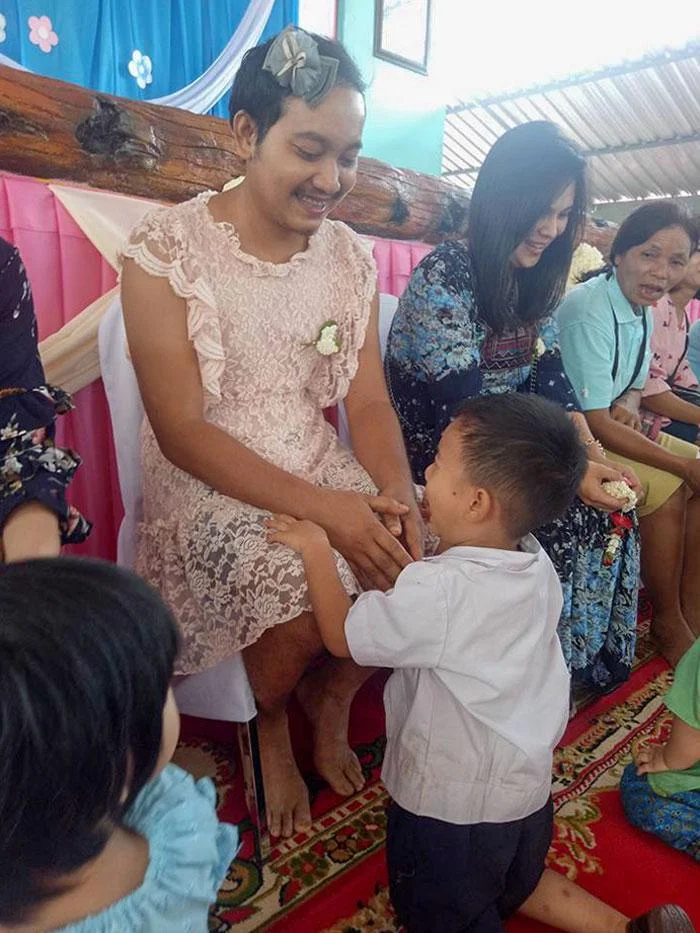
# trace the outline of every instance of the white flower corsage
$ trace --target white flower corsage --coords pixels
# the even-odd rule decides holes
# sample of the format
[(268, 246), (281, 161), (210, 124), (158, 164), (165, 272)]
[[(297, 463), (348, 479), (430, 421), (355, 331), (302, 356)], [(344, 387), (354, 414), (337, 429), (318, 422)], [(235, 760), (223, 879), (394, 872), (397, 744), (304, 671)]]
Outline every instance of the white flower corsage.
[(536, 358), (540, 358), (546, 351), (546, 346), (543, 339), (539, 336), (535, 342), (534, 349)]
[(333, 320), (329, 320), (324, 323), (320, 329), (316, 340), (306, 346), (313, 346), (320, 355), (325, 356), (329, 356), (338, 353), (341, 348), (341, 342), (338, 332), (339, 328), (337, 322)]

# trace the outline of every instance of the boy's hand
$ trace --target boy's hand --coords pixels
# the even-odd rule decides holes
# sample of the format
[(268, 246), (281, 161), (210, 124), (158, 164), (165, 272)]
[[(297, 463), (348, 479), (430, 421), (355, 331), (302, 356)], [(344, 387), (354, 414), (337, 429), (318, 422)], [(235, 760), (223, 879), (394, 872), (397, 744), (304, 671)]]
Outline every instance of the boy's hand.
[(639, 745), (633, 752), (634, 761), (636, 766), (638, 776), (649, 773), (656, 773), (668, 771), (669, 769), (664, 758), (664, 745), (653, 744), (651, 745)]
[(310, 546), (324, 544), (330, 548), (328, 536), (322, 527), (308, 520), (299, 520), (284, 514), (280, 514), (266, 520), (265, 524), (268, 528), (268, 538), (269, 542), (285, 544), (301, 555)]

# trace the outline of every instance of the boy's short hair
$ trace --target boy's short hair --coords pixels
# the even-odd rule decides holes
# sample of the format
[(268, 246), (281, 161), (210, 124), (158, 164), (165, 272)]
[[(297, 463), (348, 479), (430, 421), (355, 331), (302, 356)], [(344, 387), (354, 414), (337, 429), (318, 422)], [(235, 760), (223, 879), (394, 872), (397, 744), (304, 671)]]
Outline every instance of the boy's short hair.
[(0, 569), (0, 925), (20, 922), (41, 902), (59, 893), (60, 876), (70, 874), (100, 854), (112, 829), (153, 774), (160, 753), (163, 711), (178, 646), (178, 635), (174, 620), (156, 592), (132, 573), (105, 562), (64, 558), (10, 564)]
[[(257, 130), (257, 144), (261, 143), (268, 131), (283, 115), (285, 100), (293, 94), (290, 89), (279, 84), (269, 71), (263, 70), (263, 64), (270, 46), (277, 37), (273, 37), (264, 43), (249, 50), (244, 56), (233, 83), (229, 104), (229, 118), (231, 122), (238, 111), (245, 111), (255, 123)], [(342, 43), (311, 33), (307, 33), (317, 42), (319, 55), (336, 59), (339, 63), (335, 84), (353, 89), (364, 95), (366, 86), (358, 67)]]
[(576, 494), (588, 464), (586, 452), (574, 423), (561, 406), (533, 395), (507, 393), (470, 399), (462, 404), (455, 419), (462, 436), (465, 467), (472, 482), (491, 491), (501, 504), (510, 532), (520, 537), (558, 518), (568, 509)]

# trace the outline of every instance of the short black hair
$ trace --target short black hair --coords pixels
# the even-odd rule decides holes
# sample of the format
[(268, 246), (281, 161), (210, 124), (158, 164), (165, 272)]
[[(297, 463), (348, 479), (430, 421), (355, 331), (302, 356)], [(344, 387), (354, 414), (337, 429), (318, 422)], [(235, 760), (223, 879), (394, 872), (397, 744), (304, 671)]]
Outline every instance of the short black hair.
[(690, 253), (694, 252), (697, 247), (699, 228), (684, 206), (672, 201), (650, 201), (636, 209), (627, 216), (620, 226), (611, 245), (609, 262), (597, 269), (588, 272), (581, 276), (579, 281), (584, 282), (603, 273), (611, 276), (615, 263), (615, 259), (621, 257), (631, 249), (644, 243), (661, 230), (676, 226), (680, 227), (687, 233), (690, 240)]
[[(257, 144), (261, 143), (268, 131), (283, 116), (285, 100), (293, 94), (289, 88), (281, 86), (271, 73), (263, 69), (263, 64), (270, 46), (276, 40), (276, 36), (249, 50), (244, 56), (233, 83), (229, 104), (229, 118), (231, 122), (238, 111), (245, 111), (255, 123), (257, 130)], [(364, 95), (366, 86), (358, 66), (341, 43), (313, 33), (307, 33), (317, 42), (319, 55), (336, 59), (339, 63), (335, 84), (353, 89)]]
[[(178, 634), (174, 620), (157, 593), (135, 575), (106, 562), (61, 557), (0, 566), (0, 925), (22, 922), (37, 905), (61, 892), (63, 879), (101, 853), (112, 830), (153, 774), (161, 748), (163, 712), (178, 646)], [(128, 782), (128, 797), (121, 800)]]
[(680, 227), (687, 233), (690, 240), (692, 254), (698, 242), (698, 230), (691, 216), (684, 207), (673, 201), (655, 201), (643, 205), (631, 213), (622, 223), (613, 241), (610, 252), (610, 260), (613, 265), (616, 258), (625, 254), (628, 250), (645, 242), (661, 230), (676, 226)]
[[(543, 318), (553, 311), (563, 296), (574, 248), (584, 222), (587, 199), (585, 160), (574, 142), (564, 136), (556, 125), (548, 121), (533, 121), (511, 128), (495, 142), (481, 166), (470, 200), (468, 216), (468, 239), (475, 270), (477, 303), (481, 320), (497, 333)], [(575, 187), (574, 201), (565, 231), (546, 248), (536, 265), (528, 269), (514, 269), (511, 262), (513, 251), (524, 240), (540, 218), (549, 213), (552, 204), (572, 182)], [(517, 319), (513, 320), (511, 308), (514, 297)]]
[(531, 394), (507, 393), (468, 399), (458, 410), (455, 421), (461, 433), (466, 469), (473, 482), (491, 491), (502, 505), (509, 529), (515, 537), (521, 537), (563, 515), (573, 500), (587, 468), (587, 456), (575, 425), (561, 406)]

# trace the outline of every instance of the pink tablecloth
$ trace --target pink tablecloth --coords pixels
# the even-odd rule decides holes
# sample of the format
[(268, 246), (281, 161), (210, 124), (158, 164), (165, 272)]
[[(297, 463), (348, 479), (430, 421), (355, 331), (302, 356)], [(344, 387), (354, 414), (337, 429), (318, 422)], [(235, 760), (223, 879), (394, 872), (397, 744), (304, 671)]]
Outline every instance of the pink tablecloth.
[[(54, 332), (115, 284), (116, 274), (87, 239), (46, 185), (31, 179), (0, 172), (0, 236), (17, 245), (25, 262), (34, 294), (41, 339)], [(122, 514), (109, 414), (102, 384), (99, 380), (75, 395), (76, 410), (60, 420), (59, 440), (62, 445), (73, 447), (83, 457), (83, 464), (72, 486), (71, 499), (95, 524), (89, 541), (72, 551), (112, 559), (116, 552), (116, 533)], [(374, 243), (374, 254), (377, 261), (380, 291), (400, 296), (413, 268), (431, 248), (425, 244), (377, 238)]]

